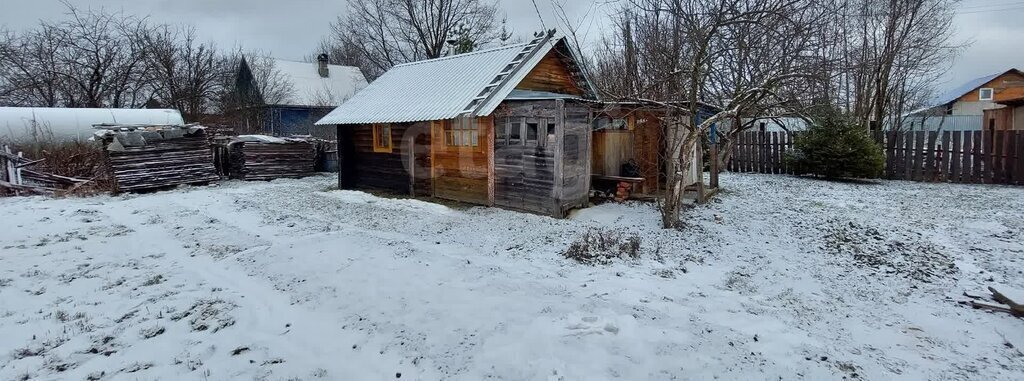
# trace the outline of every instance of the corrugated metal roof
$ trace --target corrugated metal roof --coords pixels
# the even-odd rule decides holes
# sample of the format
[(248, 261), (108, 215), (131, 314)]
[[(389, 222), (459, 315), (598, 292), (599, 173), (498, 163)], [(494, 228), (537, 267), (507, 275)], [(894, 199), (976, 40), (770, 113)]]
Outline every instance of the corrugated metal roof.
[(368, 85), (367, 81), (359, 69), (355, 67), (336, 65), (328, 65), (328, 77), (320, 77), (317, 63), (299, 62), (275, 59), (274, 66), (293, 85), (292, 92), (282, 101), (275, 105), (294, 106), (327, 106), (334, 107), (342, 104)]
[[(452, 119), (461, 115), (469, 104), (504, 70), (529, 43), (524, 43), (459, 55), (399, 65), (394, 67), (353, 97), (316, 123), (318, 125), (379, 123), (396, 123)], [(486, 103), (477, 108), (476, 116), (488, 116), (499, 105), (562, 38), (551, 38), (514, 72)]]

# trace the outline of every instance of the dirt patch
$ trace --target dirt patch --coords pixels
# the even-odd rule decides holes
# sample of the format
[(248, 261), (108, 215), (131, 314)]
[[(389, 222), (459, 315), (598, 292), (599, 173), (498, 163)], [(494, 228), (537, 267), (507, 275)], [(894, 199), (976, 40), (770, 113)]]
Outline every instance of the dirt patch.
[(884, 234), (876, 228), (851, 221), (830, 220), (819, 228), (824, 232), (825, 249), (827, 253), (850, 258), (859, 266), (876, 270), (885, 274), (901, 276), (911, 280), (929, 283), (942, 277), (955, 274), (959, 271), (952, 258), (939, 247), (925, 240), (919, 232), (903, 229), (898, 232), (888, 232)]
[(217, 299), (199, 300), (191, 306), (188, 310), (174, 315), (170, 318), (174, 321), (178, 321), (189, 317), (189, 325), (193, 331), (205, 331), (209, 330), (211, 334), (235, 324), (234, 318), (227, 313), (238, 306), (232, 303)]

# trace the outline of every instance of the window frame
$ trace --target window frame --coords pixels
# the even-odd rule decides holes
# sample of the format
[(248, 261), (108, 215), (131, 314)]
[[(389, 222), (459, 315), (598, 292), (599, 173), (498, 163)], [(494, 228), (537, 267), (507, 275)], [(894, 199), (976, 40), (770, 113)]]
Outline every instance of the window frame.
[(442, 143), (444, 147), (450, 149), (481, 150), (483, 147), (480, 140), (480, 122), (478, 118), (470, 117), (460, 117), (447, 121), (442, 125)]
[[(393, 141), (393, 133), (391, 124), (385, 123), (378, 123), (376, 124), (372, 124), (371, 130), (372, 136), (372, 144), (373, 152), (378, 153), (392, 153), (394, 148)], [(386, 142), (382, 138), (386, 136)]]
[[(990, 101), (994, 100), (994, 89), (992, 88), (981, 88), (977, 91), (979, 91), (979, 100), (982, 101)], [(986, 98), (983, 94), (987, 91), (989, 96), (987, 97)]]

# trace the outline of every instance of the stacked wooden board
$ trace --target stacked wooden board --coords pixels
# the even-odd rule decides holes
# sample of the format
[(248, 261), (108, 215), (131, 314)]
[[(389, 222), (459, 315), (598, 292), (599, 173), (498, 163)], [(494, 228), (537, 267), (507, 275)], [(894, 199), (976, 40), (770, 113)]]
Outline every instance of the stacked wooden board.
[(313, 144), (302, 139), (287, 139), (264, 136), (247, 135), (242, 136), (228, 144), (228, 165), (230, 177), (247, 180), (271, 180), (279, 178), (300, 178), (315, 174), (316, 156), (316, 149)]
[(169, 126), (134, 126), (129, 129), (108, 128), (102, 136), (107, 157), (107, 164), (114, 180), (114, 192), (133, 192), (171, 187), (179, 185), (208, 183), (219, 180), (214, 168), (210, 146), (203, 128), (194, 126), (179, 127)]

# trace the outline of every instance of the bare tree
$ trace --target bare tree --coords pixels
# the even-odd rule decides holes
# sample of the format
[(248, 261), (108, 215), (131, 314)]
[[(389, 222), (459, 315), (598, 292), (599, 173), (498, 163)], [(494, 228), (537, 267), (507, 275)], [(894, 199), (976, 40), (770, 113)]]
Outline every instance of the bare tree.
[[(787, 102), (789, 94), (781, 90), (798, 78), (808, 76), (801, 69), (803, 46), (792, 41), (810, 30), (814, 14), (811, 0), (629, 0), (614, 17), (616, 30), (597, 54), (596, 71), (607, 97), (658, 103), (668, 110), (662, 121), (667, 125), (664, 136), (666, 191), (661, 203), (663, 226), (670, 227), (678, 226), (686, 173), (693, 164), (693, 153), (712, 125)], [(696, 155), (697, 167), (702, 167), (700, 155)], [(773, 62), (763, 62), (769, 56)]]
[(490, 42), (499, 37), (495, 31), (497, 6), (484, 0), (348, 0), (349, 13), (340, 17), (332, 25), (331, 46), (341, 46), (347, 52), (357, 52), (351, 63), (359, 66), (368, 79), (374, 79), (395, 65), (424, 59), (437, 58), (458, 51), (465, 51), (467, 43), (474, 46)]
[(220, 77), (234, 74), (225, 72), (219, 61), (218, 52), (213, 44), (198, 42), (194, 28), (177, 28), (164, 25), (153, 29), (144, 38), (148, 52), (147, 56), (154, 100), (162, 106), (178, 109), (189, 119), (193, 120), (211, 111), (215, 100), (224, 83)]
[(123, 14), (89, 10), (81, 11), (68, 5), (67, 19), (59, 22), (43, 22), (36, 28), (17, 35), (7, 33), (5, 47), (0, 49), (0, 64), (4, 65), (5, 103), (29, 106), (102, 107), (135, 107), (145, 103), (148, 97), (146, 50), (140, 36), (147, 34), (150, 26), (145, 20)]

